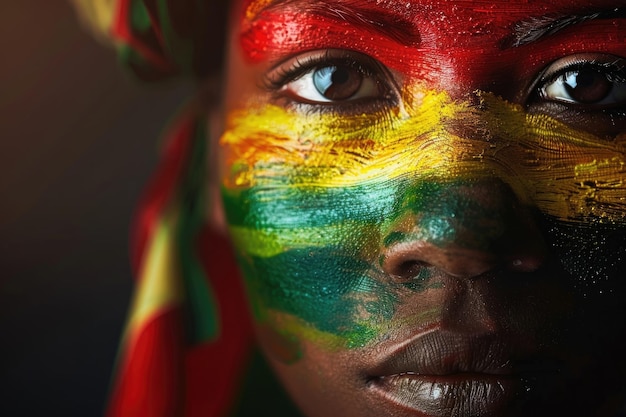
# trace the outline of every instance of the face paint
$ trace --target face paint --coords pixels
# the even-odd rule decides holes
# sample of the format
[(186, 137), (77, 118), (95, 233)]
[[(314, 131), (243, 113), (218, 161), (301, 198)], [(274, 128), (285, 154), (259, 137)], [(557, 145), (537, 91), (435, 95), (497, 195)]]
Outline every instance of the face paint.
[[(329, 47), (359, 50), (378, 58), (396, 55), (398, 50), (406, 49), (417, 46), (419, 42), (419, 35), (412, 30), (412, 25), (407, 22), (391, 24), (393, 17), (388, 15), (389, 24), (375, 25), (367, 25), (367, 16), (353, 16), (347, 9), (343, 11), (339, 8), (334, 8), (331, 13), (345, 13), (345, 20), (339, 21), (327, 16), (329, 10), (323, 5), (311, 6), (321, 14), (304, 17), (297, 9), (290, 13), (283, 12), (266, 15), (264, 19), (257, 21), (252, 21), (247, 32), (242, 38), (242, 45), (250, 62), (258, 62), (274, 56), (283, 56), (295, 51), (322, 49)], [(325, 36), (308, 38), (304, 41), (299, 35), (301, 30), (317, 33), (325, 32)], [(409, 63), (398, 64), (398, 70), (409, 71)], [(359, 23), (364, 27), (354, 26), (355, 22)], [(386, 16), (378, 14), (379, 19)]]
[[(273, 106), (258, 110), (246, 110), (233, 113), (229, 129), (221, 139), (230, 151), (229, 165), (234, 167), (226, 181), (226, 188), (288, 185), (294, 189), (350, 187), (379, 184), (403, 179), (417, 171), (424, 178), (441, 180), (459, 175), (475, 178), (495, 176), (502, 178), (521, 195), (526, 195), (525, 203), (535, 205), (543, 212), (564, 220), (582, 220), (593, 217), (612, 222), (622, 222), (626, 217), (626, 202), (623, 197), (626, 190), (626, 133), (610, 141), (574, 129), (545, 115), (529, 115), (519, 106), (513, 105), (487, 93), (480, 93), (482, 110), (477, 109), (468, 103), (455, 103), (444, 93), (429, 92), (425, 94), (415, 108), (407, 112), (396, 109), (386, 114), (347, 117), (334, 115), (298, 115)], [(459, 136), (455, 124), (482, 130), (481, 138)], [(389, 207), (391, 200), (382, 200)], [(381, 212), (374, 216), (389, 215)]]
[[(252, 293), (259, 304), (257, 311), (271, 309), (294, 315), (317, 330), (346, 338), (348, 345), (361, 345), (374, 335), (376, 326), (393, 318), (397, 300), (408, 286), (393, 285), (376, 266), (380, 248), (388, 245), (390, 239), (403, 239), (389, 230), (408, 212), (422, 216), (422, 236), (444, 247), (449, 240), (445, 224), (439, 224), (441, 205), (430, 222), (428, 212), (450, 182), (467, 183), (489, 177), (502, 178), (527, 205), (564, 222), (592, 221), (626, 225), (626, 202), (625, 137), (610, 142), (573, 129), (546, 116), (526, 114), (523, 109), (486, 93), (480, 93), (481, 106), (451, 100), (445, 93), (430, 91), (411, 96), (423, 96), (414, 106), (369, 116), (303, 115), (272, 106), (234, 111), (221, 142), (228, 150), (227, 165), (231, 167), (224, 181), (224, 197), (233, 239), (240, 252)], [(456, 199), (447, 216), (481, 210)], [(457, 126), (461, 122), (482, 132), (479, 138), (460, 136)], [(412, 282), (413, 289), (424, 290), (418, 279)], [(481, 213), (478, 217), (498, 215)]]

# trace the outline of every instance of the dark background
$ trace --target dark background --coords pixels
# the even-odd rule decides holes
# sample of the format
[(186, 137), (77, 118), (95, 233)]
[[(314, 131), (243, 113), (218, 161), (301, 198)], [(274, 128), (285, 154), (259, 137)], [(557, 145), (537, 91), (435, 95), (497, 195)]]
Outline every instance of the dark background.
[(171, 116), (189, 94), (189, 85), (146, 86), (134, 80), (119, 67), (113, 52), (98, 44), (82, 30), (70, 6), (62, 0), (1, 0), (0, 5), (0, 416), (98, 416), (102, 414), (118, 343), (131, 293), (131, 276), (128, 257), (128, 232), (135, 204), (157, 160), (160, 133)]

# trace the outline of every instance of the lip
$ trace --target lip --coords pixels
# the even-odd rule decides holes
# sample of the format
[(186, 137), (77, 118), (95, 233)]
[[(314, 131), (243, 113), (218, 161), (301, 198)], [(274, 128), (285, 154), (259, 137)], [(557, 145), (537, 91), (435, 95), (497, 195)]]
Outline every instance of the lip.
[(545, 392), (546, 387), (551, 385), (560, 372), (558, 362), (541, 356), (530, 348), (521, 348), (502, 335), (497, 334), (483, 335), (460, 334), (434, 329), (416, 336), (394, 347), (369, 374), (367, 381), (368, 388), (377, 395), (401, 408), (415, 411), (421, 416), (425, 415), (434, 417), (455, 415), (472, 416), (486, 416), (509, 415), (509, 411), (524, 402), (529, 395), (535, 395), (538, 391)]

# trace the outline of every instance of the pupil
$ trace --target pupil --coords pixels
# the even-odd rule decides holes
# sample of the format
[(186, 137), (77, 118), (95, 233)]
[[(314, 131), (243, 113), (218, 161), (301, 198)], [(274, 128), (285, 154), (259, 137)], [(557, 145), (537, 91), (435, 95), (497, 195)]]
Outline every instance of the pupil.
[(332, 79), (333, 83), (337, 83), (341, 84), (346, 83), (349, 79), (350, 75), (348, 71), (344, 68), (336, 68), (332, 75)]
[(584, 104), (591, 104), (599, 102), (606, 98), (612, 90), (613, 83), (607, 79), (606, 75), (600, 72), (592, 70), (575, 71), (565, 74), (564, 84), (567, 92), (574, 101)]
[(320, 94), (329, 100), (342, 100), (349, 99), (359, 91), (364, 76), (359, 72), (349, 67), (330, 66), (320, 68), (313, 73), (313, 82), (315, 87)]

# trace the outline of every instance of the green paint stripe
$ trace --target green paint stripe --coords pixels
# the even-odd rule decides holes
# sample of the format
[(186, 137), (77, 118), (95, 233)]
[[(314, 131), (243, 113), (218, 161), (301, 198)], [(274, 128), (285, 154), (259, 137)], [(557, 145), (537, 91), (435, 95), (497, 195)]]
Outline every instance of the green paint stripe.
[(355, 224), (383, 224), (408, 208), (414, 211), (420, 211), (432, 204), (433, 198), (441, 198), (447, 187), (457, 183), (463, 185), (462, 181), (444, 183), (428, 179), (416, 181), (404, 178), (341, 188), (312, 187), (302, 188), (285, 186), (279, 187), (257, 187), (237, 191), (222, 188), (223, 199), (230, 226), (242, 226), (259, 229), (276, 229), (282, 232), (287, 229), (295, 229), (315, 227), (324, 227), (351, 222)]
[(223, 200), (230, 225), (262, 228), (267, 226), (282, 229), (305, 227), (322, 227), (346, 221), (365, 222), (378, 222), (388, 217), (394, 209), (403, 185), (402, 181), (343, 188), (297, 188), (293, 187), (259, 188), (237, 191), (223, 190)]
[(274, 230), (259, 229), (237, 226), (230, 227), (230, 235), (236, 247), (250, 255), (258, 257), (271, 257), (289, 250), (307, 248), (338, 246), (344, 245), (349, 237), (358, 237), (361, 242), (369, 238), (379, 242), (378, 231), (378, 225), (369, 223), (358, 223), (349, 221), (341, 224), (317, 227)]

